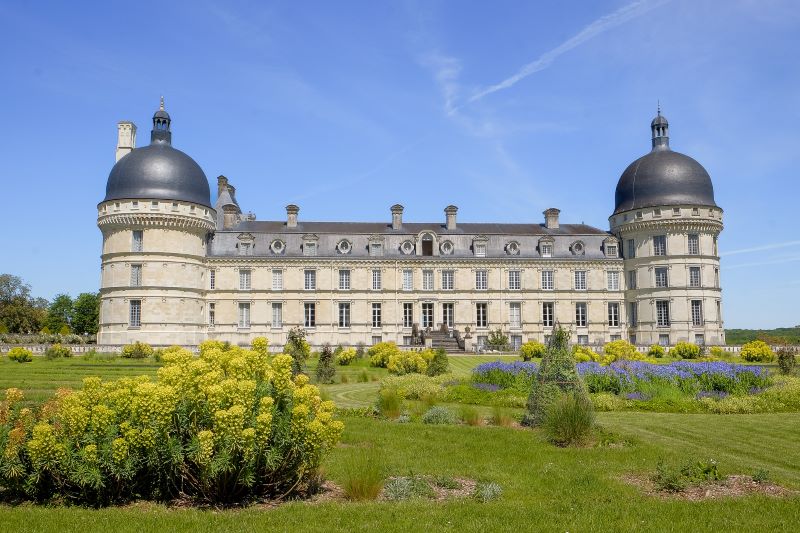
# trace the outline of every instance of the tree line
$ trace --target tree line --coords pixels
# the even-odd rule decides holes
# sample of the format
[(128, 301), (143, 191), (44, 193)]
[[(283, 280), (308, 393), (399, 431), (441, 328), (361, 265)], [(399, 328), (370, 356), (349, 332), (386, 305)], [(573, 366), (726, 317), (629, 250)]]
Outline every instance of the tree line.
[(57, 294), (52, 301), (31, 295), (31, 286), (20, 277), (9, 274), (0, 274), (0, 333), (25, 334), (43, 333), (93, 335), (98, 332), (100, 293), (81, 293), (74, 299), (66, 294)]

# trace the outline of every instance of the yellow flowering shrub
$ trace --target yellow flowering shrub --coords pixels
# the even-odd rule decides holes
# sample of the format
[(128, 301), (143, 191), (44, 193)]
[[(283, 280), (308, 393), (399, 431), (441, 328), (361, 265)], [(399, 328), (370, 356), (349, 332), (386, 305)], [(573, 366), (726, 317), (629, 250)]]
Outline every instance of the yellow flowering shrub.
[(248, 349), (209, 340), (201, 344), (199, 358), (180, 348), (164, 349), (156, 382), (145, 376), (106, 381), (93, 377), (84, 379), (82, 388), (74, 391), (60, 390), (55, 397), (35, 410), (21, 408), (22, 392), (18, 389), (8, 389), (0, 402), (0, 490), (17, 497), (43, 499), (58, 496), (86, 504), (102, 505), (135, 497), (163, 500), (175, 497), (178, 491), (210, 502), (231, 502), (300, 490), (315, 473), (324, 457), (338, 442), (344, 425), (333, 417), (334, 403), (322, 401), (319, 389), (304, 374), (292, 375), (292, 358), (284, 354), (269, 358), (265, 338)]
[[(390, 356), (386, 366), (390, 373), (397, 375), (402, 375), (412, 373), (416, 373), (425, 374), (428, 366), (428, 361), (422, 356), (420, 352), (406, 351), (400, 351)], [(433, 353), (431, 350), (431, 360)]]

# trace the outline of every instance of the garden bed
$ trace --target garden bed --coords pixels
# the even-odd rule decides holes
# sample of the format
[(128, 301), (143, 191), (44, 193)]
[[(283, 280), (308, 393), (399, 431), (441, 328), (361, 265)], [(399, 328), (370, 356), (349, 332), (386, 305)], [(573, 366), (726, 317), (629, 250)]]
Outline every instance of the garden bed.
[(648, 496), (666, 499), (676, 499), (690, 501), (698, 501), (723, 498), (742, 497), (756, 494), (774, 497), (789, 497), (798, 495), (800, 492), (788, 489), (768, 481), (759, 482), (754, 480), (752, 476), (744, 475), (731, 475), (721, 481), (711, 481), (690, 486), (680, 491), (667, 491), (659, 490), (650, 478), (641, 476), (628, 475), (620, 478), (623, 482), (636, 487)]

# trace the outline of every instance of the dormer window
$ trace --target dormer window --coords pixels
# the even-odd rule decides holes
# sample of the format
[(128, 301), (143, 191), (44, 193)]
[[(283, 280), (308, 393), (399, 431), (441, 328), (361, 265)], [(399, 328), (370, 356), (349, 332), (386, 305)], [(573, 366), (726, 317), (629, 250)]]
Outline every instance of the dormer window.
[(681, 212), (680, 208), (673, 208), (673, 216), (680, 216)]
[(270, 249), (274, 254), (279, 255), (283, 254), (285, 250), (285, 243), (279, 239), (274, 239), (270, 245)]
[(454, 250), (454, 246), (452, 242), (448, 240), (445, 240), (440, 246), (440, 250), (443, 255), (450, 255), (452, 254)]
[(575, 241), (570, 247), (571, 252), (575, 255), (584, 255), (585, 251), (585, 246), (583, 242), (581, 241)]
[(484, 236), (477, 236), (473, 241), (473, 252), (475, 257), (486, 257), (487, 249), (487, 245), (488, 239)]
[(132, 209), (138, 209), (138, 201), (134, 201), (136, 200), (132, 201)]
[(406, 240), (401, 243), (400, 248), (401, 252), (405, 255), (409, 255), (413, 253), (414, 251), (414, 245), (410, 240)]
[(609, 257), (616, 257), (618, 256), (618, 252), (617, 245), (615, 244), (610, 244), (605, 246), (606, 254)]
[(379, 256), (383, 255), (383, 244), (379, 242), (372, 242), (369, 246), (369, 255), (372, 256)]
[(346, 255), (350, 253), (352, 249), (352, 245), (349, 240), (343, 239), (336, 245), (337, 252), (343, 255)]
[(636, 219), (641, 219), (643, 218), (643, 214), (642, 211), (638, 211), (637, 213), (636, 211)]
[(512, 241), (506, 244), (506, 251), (508, 255), (515, 256), (519, 255), (520, 253), (520, 246), (518, 242), (516, 241)]
[(656, 218), (660, 218), (662, 214), (661, 211), (662, 210), (657, 208), (653, 210), (653, 217)]
[(553, 256), (553, 252), (554, 240), (550, 237), (545, 237), (540, 239), (538, 245), (539, 252), (541, 257), (548, 257), (548, 258)]
[(158, 209), (158, 202), (156, 201), (152, 201), (151, 204), (151, 209), (156, 210)]
[(178, 204), (177, 202), (173, 202), (172, 205), (172, 209), (173, 211), (177, 211), (178, 209)]
[(308, 256), (317, 256), (317, 246), (316, 242), (305, 242), (303, 245), (303, 255)]
[(700, 215), (699, 210), (699, 208), (693, 208), (692, 211), (692, 216), (698, 216)]

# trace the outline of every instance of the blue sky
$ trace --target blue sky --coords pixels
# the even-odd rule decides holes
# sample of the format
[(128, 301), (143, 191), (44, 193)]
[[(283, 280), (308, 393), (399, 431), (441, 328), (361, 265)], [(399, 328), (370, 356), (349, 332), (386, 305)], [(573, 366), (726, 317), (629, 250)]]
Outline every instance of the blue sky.
[(96, 226), (96, 204), (103, 198), (106, 178), (113, 164), (117, 120), (135, 121), (140, 146), (149, 142), (150, 119), (162, 93), (172, 117), (173, 144), (196, 159), (213, 183), (219, 173), (230, 177), (242, 207), (265, 219), (283, 219), (285, 204), (298, 203), (305, 220), (390, 220), (389, 205), (403, 203), (406, 220), (441, 220), (446, 204), (459, 205), (459, 221), (540, 222), (545, 207), (560, 207), (563, 220), (607, 228), (618, 177), (629, 163), (649, 150), (649, 125), (659, 99), (670, 124), (672, 148), (697, 158), (713, 176), (717, 203), (725, 209), (725, 229), (720, 240), (726, 327), (773, 327), (800, 324), (800, 241), (797, 204), (800, 155), (800, 5), (794, 1), (588, 1), (200, 2), (3, 2), (0, 6), (0, 100), (3, 104), (0, 167), (4, 188), (4, 226), (0, 236), (0, 271), (22, 276), (40, 297), (98, 289), (101, 235)]

